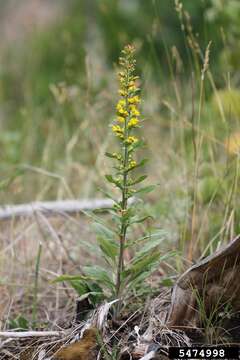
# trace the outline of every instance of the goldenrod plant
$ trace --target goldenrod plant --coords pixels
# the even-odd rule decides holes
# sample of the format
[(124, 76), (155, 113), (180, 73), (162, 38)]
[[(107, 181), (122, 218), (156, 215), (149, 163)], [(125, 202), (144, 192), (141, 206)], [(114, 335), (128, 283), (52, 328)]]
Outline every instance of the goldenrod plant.
[[(105, 298), (118, 300), (115, 310), (115, 317), (119, 316), (125, 299), (132, 294), (137, 294), (145, 288), (143, 281), (152, 273), (161, 260), (173, 254), (166, 254), (161, 257), (158, 247), (165, 236), (163, 229), (151, 234), (149, 230), (140, 239), (134, 239), (132, 230), (133, 225), (143, 223), (149, 216), (140, 215), (139, 206), (143, 207), (142, 201), (137, 201), (137, 196), (154, 190), (154, 184), (139, 188), (139, 184), (145, 180), (147, 176), (143, 174), (136, 174), (136, 169), (142, 168), (147, 159), (137, 160), (136, 153), (138, 149), (142, 147), (144, 143), (137, 134), (138, 129), (142, 126), (140, 107), (141, 102), (140, 95), (140, 89), (137, 84), (139, 79), (135, 74), (136, 61), (134, 57), (135, 49), (130, 44), (123, 49), (119, 63), (121, 69), (118, 73), (120, 98), (116, 106), (116, 117), (111, 126), (111, 131), (116, 138), (118, 149), (114, 152), (107, 152), (106, 156), (114, 160), (113, 173), (106, 175), (106, 180), (119, 190), (120, 194), (119, 199), (114, 199), (112, 195), (105, 192), (114, 202), (114, 207), (108, 210), (113, 224), (111, 227), (100, 217), (95, 214), (90, 215), (95, 221), (94, 228), (97, 234), (98, 245), (102, 256), (107, 266), (103, 267), (96, 265), (83, 267), (83, 274), (79, 276), (60, 276), (57, 281), (68, 280), (81, 296), (86, 292), (95, 303)], [(125, 263), (125, 252), (131, 250), (132, 258)]]
[(116, 291), (116, 297), (120, 297), (122, 281), (122, 274), (125, 269), (124, 262), (124, 251), (126, 247), (127, 233), (128, 228), (131, 224), (131, 219), (135, 214), (132, 207), (129, 205), (128, 201), (137, 191), (132, 187), (146, 178), (145, 174), (135, 180), (132, 175), (133, 171), (138, 167), (143, 165), (145, 161), (137, 162), (134, 157), (136, 149), (143, 143), (133, 134), (135, 129), (140, 126), (140, 113), (139, 109), (140, 99), (139, 93), (140, 89), (135, 85), (138, 78), (134, 73), (136, 61), (134, 58), (134, 47), (129, 45), (125, 47), (122, 53), (123, 57), (120, 58), (121, 71), (118, 73), (120, 86), (119, 93), (121, 97), (116, 106), (117, 118), (112, 126), (112, 130), (119, 142), (120, 148), (118, 152), (111, 153), (107, 153), (108, 156), (116, 160), (117, 166), (115, 167), (116, 171), (116, 176), (106, 175), (106, 179), (117, 187), (121, 193), (121, 201), (115, 205), (115, 212), (119, 222), (119, 251), (115, 289)]

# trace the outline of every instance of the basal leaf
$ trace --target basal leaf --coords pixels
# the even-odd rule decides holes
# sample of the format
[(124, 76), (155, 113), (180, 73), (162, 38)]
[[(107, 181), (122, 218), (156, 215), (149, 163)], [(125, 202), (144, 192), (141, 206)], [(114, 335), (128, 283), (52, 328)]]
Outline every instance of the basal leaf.
[(86, 282), (79, 280), (70, 280), (68, 281), (70, 284), (78, 294), (80, 296), (84, 295), (88, 293), (89, 293), (89, 288)]
[(85, 266), (84, 269), (84, 273), (92, 280), (97, 281), (100, 283), (104, 284), (109, 290), (113, 291), (114, 289), (114, 284), (108, 273), (106, 269), (105, 269), (100, 266), (97, 265), (93, 266)]

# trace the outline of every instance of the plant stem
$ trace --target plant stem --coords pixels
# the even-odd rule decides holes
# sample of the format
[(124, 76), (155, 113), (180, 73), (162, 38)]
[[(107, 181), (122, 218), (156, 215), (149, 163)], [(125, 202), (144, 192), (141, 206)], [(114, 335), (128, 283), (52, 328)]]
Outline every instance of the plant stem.
[(40, 262), (42, 249), (42, 245), (43, 244), (39, 243), (37, 256), (36, 260), (35, 271), (34, 288), (34, 292), (33, 297), (34, 295), (33, 301), (32, 318), (33, 325), (35, 328), (36, 322), (37, 306), (38, 288), (38, 284), (39, 274)]
[[(118, 263), (117, 269), (116, 292), (116, 297), (119, 298), (121, 291), (121, 275), (124, 270), (124, 250), (126, 239), (126, 234), (128, 225), (127, 224), (125, 218), (124, 219), (128, 206), (128, 196), (127, 192), (128, 188), (127, 186), (128, 176), (128, 165), (129, 159), (128, 146), (125, 140), (123, 151), (123, 187), (122, 191), (121, 210), (121, 225), (120, 236), (119, 241), (120, 239), (120, 245)], [(129, 120), (126, 116), (124, 123), (124, 139), (126, 140), (128, 136), (128, 129), (127, 125)], [(121, 305), (120, 299), (116, 306), (116, 312), (115, 317), (117, 317), (119, 313)], [(125, 97), (127, 112), (129, 108), (128, 97), (128, 93)], [(129, 75), (127, 71), (127, 82)]]

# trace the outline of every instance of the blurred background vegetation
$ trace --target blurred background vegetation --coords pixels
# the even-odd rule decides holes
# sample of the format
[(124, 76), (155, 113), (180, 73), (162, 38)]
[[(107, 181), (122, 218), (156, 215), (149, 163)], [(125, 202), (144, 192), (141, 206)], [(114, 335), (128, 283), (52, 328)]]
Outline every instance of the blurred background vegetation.
[[(151, 196), (146, 211), (156, 216), (156, 224), (171, 231), (171, 243), (179, 248), (187, 240), (192, 241), (201, 251), (215, 248), (220, 240), (234, 236), (240, 229), (238, 156), (240, 147), (239, 119), (240, 115), (240, 33), (240, 0), (181, 0), (118, 0), (20, 1), (0, 1), (0, 26), (2, 37), (0, 48), (0, 150), (2, 187), (1, 200), (2, 204), (27, 202), (37, 200), (92, 197), (99, 196), (98, 187), (103, 186), (104, 176), (109, 165), (103, 155), (112, 141), (109, 136), (108, 125), (114, 117), (114, 108), (117, 97), (116, 66), (120, 51), (125, 44), (134, 43), (138, 51), (137, 56), (143, 91), (143, 112), (145, 119), (144, 136), (148, 144), (147, 152), (150, 160), (146, 170), (149, 175), (149, 182), (160, 184)], [(206, 55), (206, 49), (211, 41), (209, 62)]]

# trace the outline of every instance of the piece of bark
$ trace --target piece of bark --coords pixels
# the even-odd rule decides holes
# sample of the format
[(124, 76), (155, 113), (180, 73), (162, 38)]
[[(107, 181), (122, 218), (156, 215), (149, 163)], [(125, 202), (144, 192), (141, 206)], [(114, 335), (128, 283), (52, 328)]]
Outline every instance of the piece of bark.
[(178, 280), (173, 289), (170, 309), (167, 322), (169, 326), (177, 327), (188, 326), (194, 327), (199, 325), (201, 321), (199, 305), (203, 306), (205, 314), (207, 315), (216, 310), (220, 312), (226, 304), (230, 304), (236, 312), (240, 310), (240, 283), (239, 279), (240, 263), (240, 236), (237, 236), (233, 241), (213, 254), (205, 258), (185, 272)]

